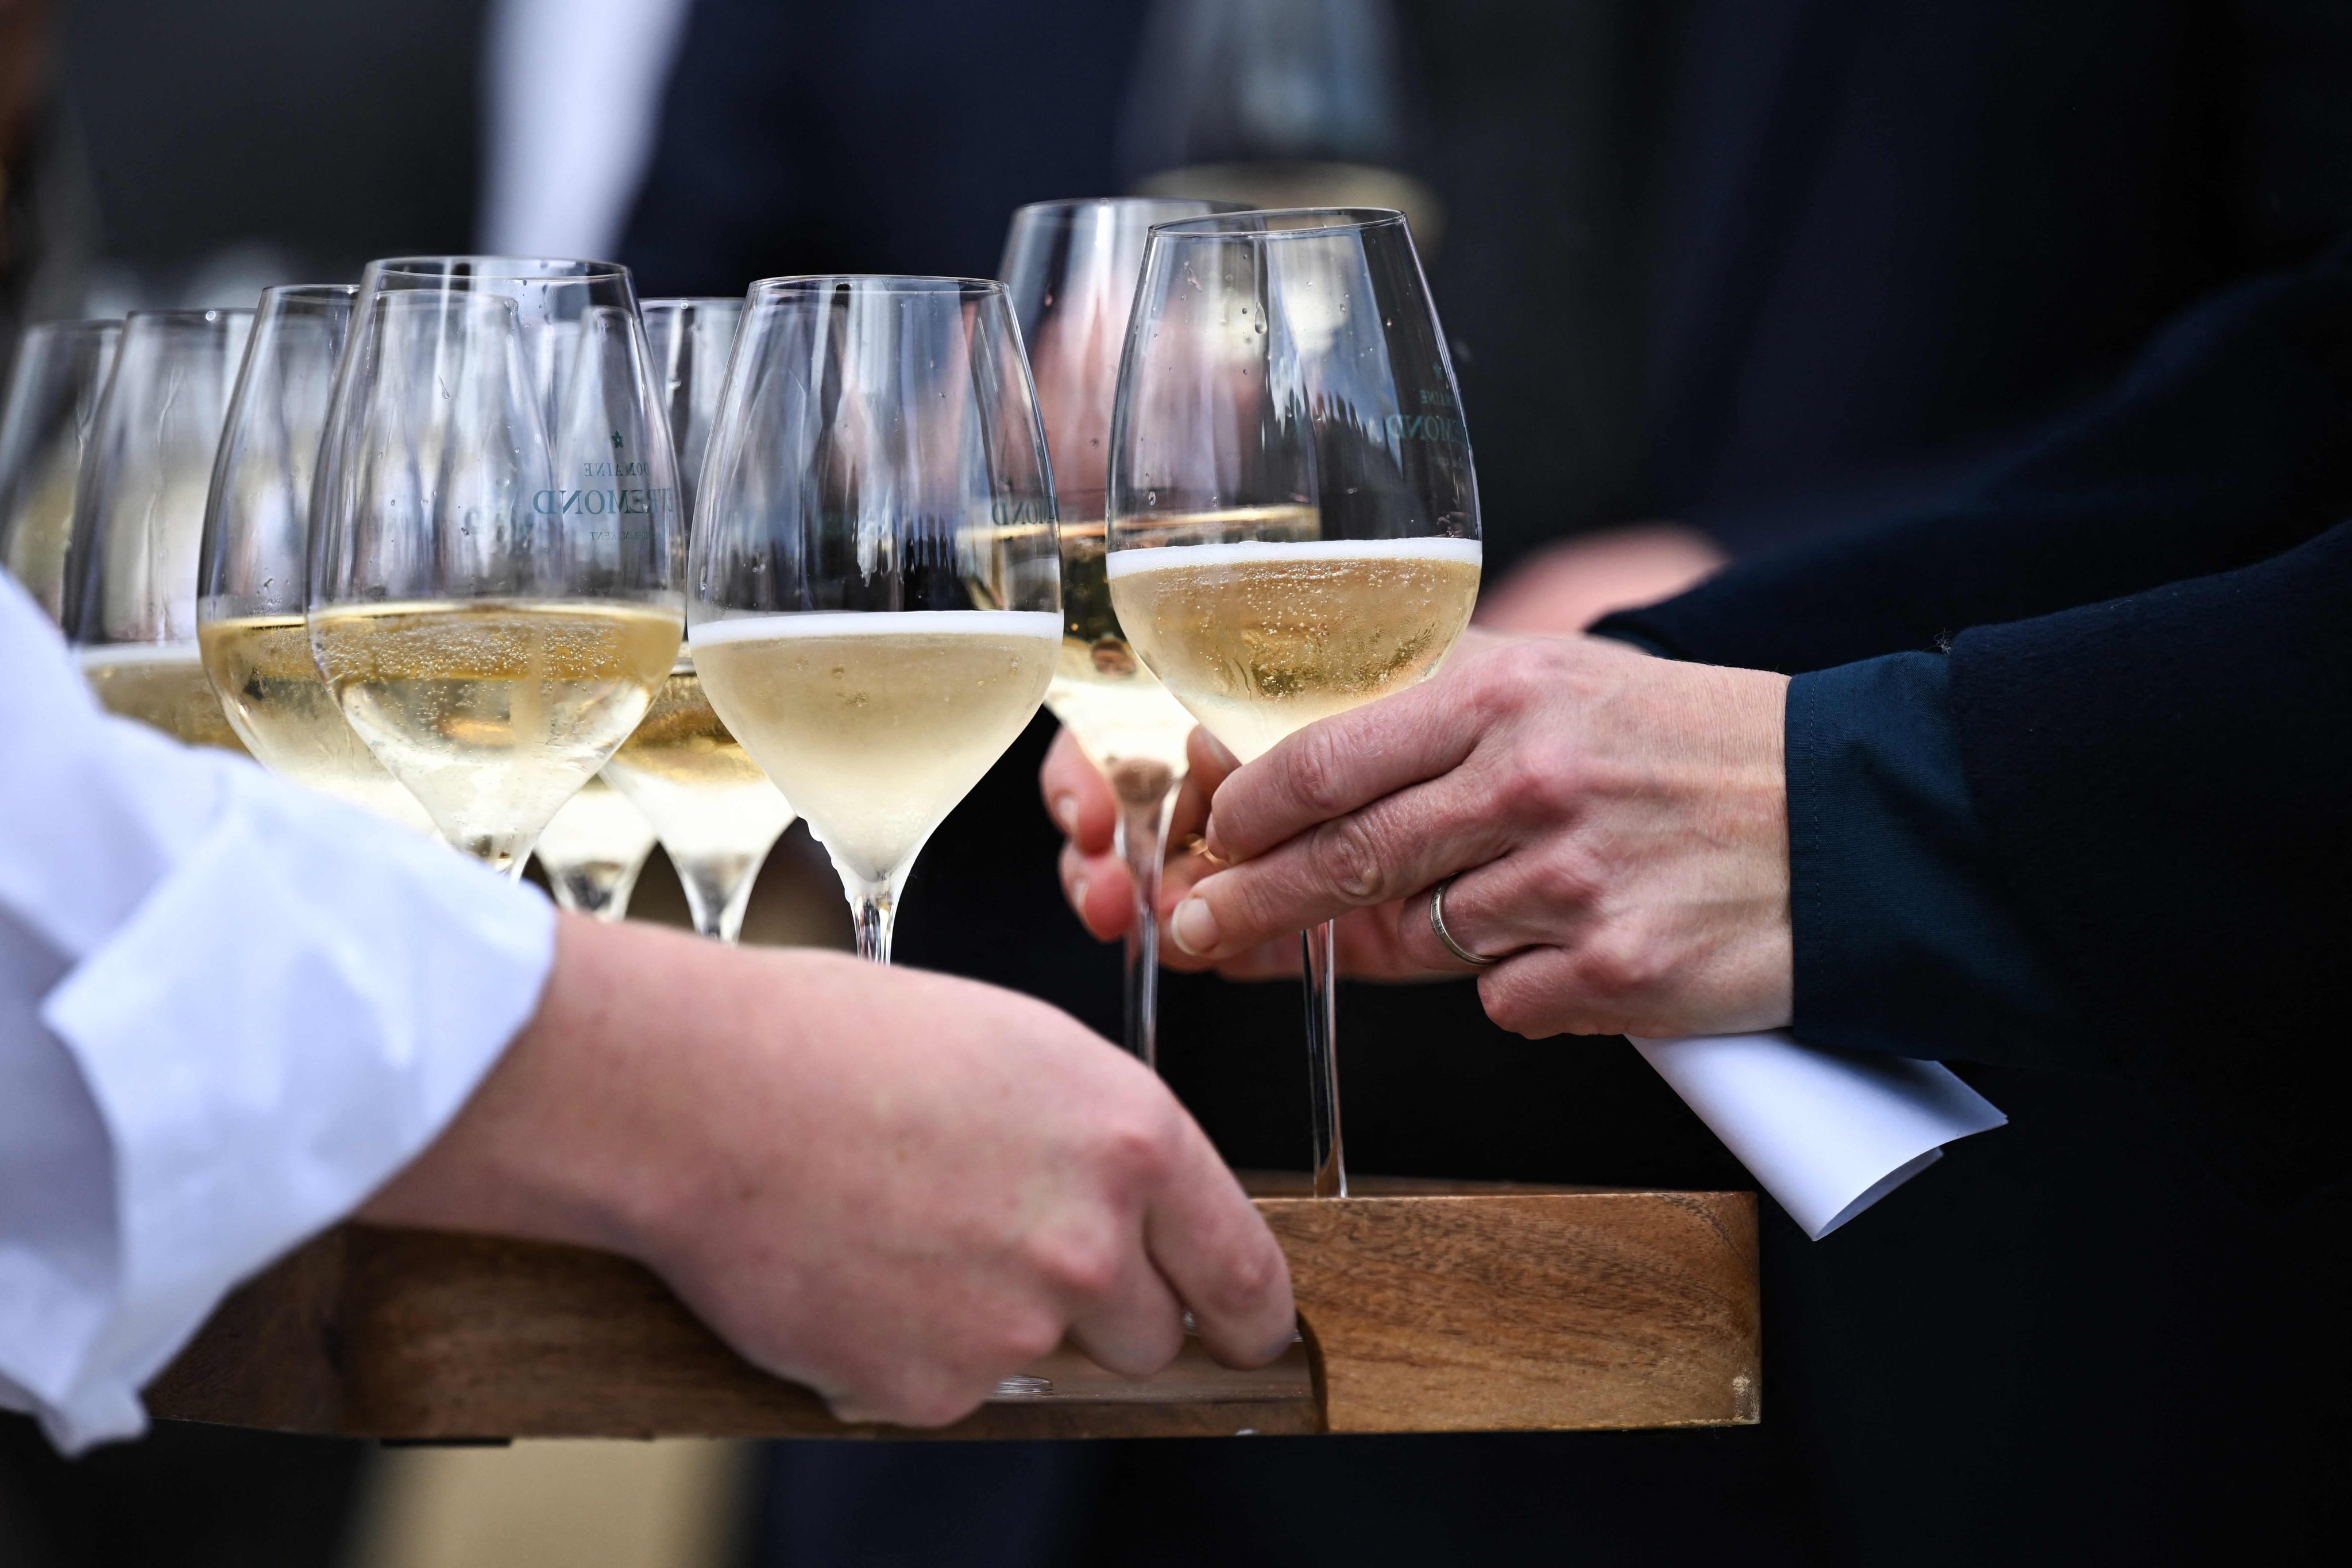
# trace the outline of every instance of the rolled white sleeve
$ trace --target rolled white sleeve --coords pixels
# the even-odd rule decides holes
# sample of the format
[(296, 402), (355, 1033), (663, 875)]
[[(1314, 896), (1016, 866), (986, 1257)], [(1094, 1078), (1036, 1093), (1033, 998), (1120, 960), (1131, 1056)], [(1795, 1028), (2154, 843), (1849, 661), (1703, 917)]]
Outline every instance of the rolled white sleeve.
[(189, 749), (96, 709), (54, 631), (16, 585), (0, 574), (0, 1404), (37, 1413), (55, 1442), (69, 1450), (143, 1430), (138, 1390), (164, 1366), (235, 1283), (357, 1205), (436, 1136), (535, 1008), (552, 957), (553, 913), (545, 900), (404, 828), (269, 777), (242, 759)]

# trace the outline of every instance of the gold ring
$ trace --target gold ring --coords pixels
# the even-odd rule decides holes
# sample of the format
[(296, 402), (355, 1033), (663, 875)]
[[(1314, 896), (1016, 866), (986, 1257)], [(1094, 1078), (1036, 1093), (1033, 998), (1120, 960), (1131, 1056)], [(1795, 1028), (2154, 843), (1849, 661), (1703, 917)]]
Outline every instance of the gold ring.
[(1429, 908), (1429, 921), (1433, 932), (1440, 943), (1455, 958), (1474, 967), (1490, 966), (1500, 960), (1495, 957), (1483, 956), (1466, 950), (1449, 932), (1445, 924), (1442, 905), (1444, 892), (1454, 879), (1449, 876), (1433, 888)]

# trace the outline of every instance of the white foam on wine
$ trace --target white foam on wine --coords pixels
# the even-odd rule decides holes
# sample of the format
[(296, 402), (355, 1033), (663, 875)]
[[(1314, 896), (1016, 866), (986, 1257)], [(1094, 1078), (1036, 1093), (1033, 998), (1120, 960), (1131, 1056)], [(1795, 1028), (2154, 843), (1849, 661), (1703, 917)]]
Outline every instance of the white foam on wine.
[(1062, 635), (1062, 616), (1056, 612), (988, 610), (845, 612), (789, 612), (742, 616), (702, 623), (690, 628), (689, 645), (709, 645), (734, 641), (847, 636), (935, 634), (1028, 637), (1058, 643)]
[(117, 643), (78, 646), (74, 650), (82, 669), (95, 669), (124, 665), (157, 666), (181, 663), (202, 664), (200, 645), (194, 641), (164, 643)]
[(1221, 565), (1320, 564), (1337, 562), (1420, 560), (1482, 565), (1482, 547), (1479, 540), (1433, 537), (1399, 540), (1252, 541), (1113, 550), (1106, 557), (1107, 576), (1113, 580), (1156, 571), (1178, 569), (1198, 570)]

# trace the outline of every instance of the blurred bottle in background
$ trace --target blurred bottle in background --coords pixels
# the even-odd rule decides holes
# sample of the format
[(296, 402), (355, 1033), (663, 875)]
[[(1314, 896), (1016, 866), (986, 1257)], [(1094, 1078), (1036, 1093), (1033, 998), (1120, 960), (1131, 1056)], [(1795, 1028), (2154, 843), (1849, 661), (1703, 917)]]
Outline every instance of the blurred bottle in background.
[(1406, 212), (1421, 251), (1433, 252), (1442, 240), (1445, 211), (1434, 189), (1404, 167), (1414, 131), (1422, 123), (1421, 84), (1411, 77), (1390, 0), (1156, 0), (1146, 25), (1119, 138), (1120, 159), (1139, 194), (1230, 201), (1262, 206), (1390, 206)]

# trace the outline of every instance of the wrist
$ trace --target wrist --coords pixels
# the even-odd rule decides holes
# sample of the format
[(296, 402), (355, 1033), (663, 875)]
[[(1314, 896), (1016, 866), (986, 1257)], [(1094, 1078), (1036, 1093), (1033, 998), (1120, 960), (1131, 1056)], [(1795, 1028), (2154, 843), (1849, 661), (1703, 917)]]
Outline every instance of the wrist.
[(675, 1038), (699, 967), (693, 940), (566, 914), (559, 919), (556, 956), (539, 1008), (443, 1134), (362, 1208), (361, 1217), (390, 1223), (509, 1235), (643, 1255), (669, 1214), (692, 1208), (697, 1142), (680, 1138), (658, 1146), (654, 1131), (675, 1119), (667, 1108), (689, 1095), (694, 1056)]

